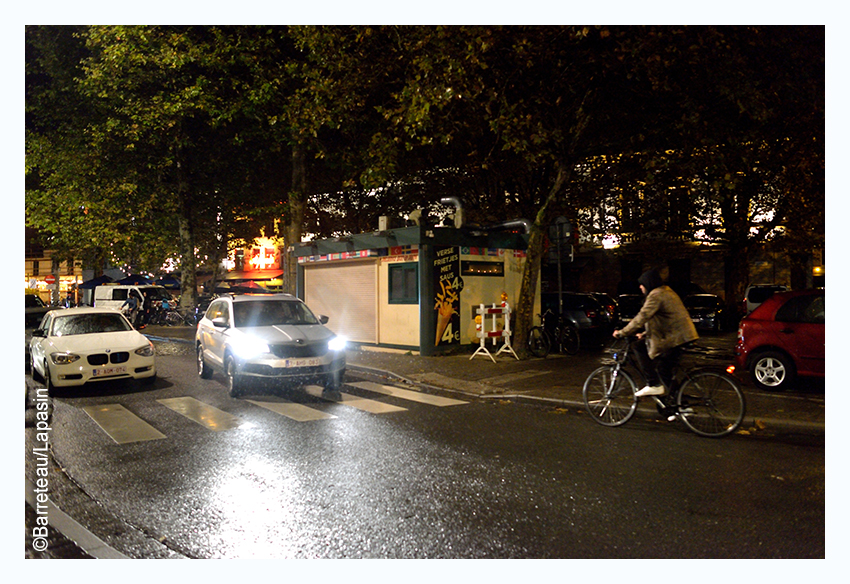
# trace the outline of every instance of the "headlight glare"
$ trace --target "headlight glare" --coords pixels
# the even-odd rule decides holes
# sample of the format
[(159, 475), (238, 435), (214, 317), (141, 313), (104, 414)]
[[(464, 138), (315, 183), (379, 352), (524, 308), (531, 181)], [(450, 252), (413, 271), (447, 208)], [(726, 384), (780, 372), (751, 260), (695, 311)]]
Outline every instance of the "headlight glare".
[(239, 357), (243, 359), (250, 359), (262, 354), (270, 352), (268, 345), (259, 339), (250, 336), (246, 336), (238, 339), (234, 339), (231, 345), (233, 352)]
[(347, 337), (338, 336), (333, 338), (329, 341), (328, 346), (329, 350), (334, 351), (345, 351), (347, 344)]

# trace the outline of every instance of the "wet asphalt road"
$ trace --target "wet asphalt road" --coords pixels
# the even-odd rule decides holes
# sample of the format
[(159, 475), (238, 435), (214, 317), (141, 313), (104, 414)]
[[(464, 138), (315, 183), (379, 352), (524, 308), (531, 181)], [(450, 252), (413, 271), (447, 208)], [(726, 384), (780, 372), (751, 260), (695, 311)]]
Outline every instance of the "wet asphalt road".
[[(158, 343), (160, 378), (153, 388), (116, 386), (105, 394), (77, 394), (54, 399), (52, 444), (55, 459), (82, 492), (67, 495), (68, 503), (87, 499), (110, 516), (85, 520), (97, 535), (131, 557), (250, 558), (786, 558), (825, 556), (825, 464), (823, 439), (772, 441), (734, 436), (723, 440), (703, 440), (673, 425), (637, 420), (620, 430), (596, 426), (580, 412), (501, 401), (477, 401), (437, 408), (347, 386), (344, 393), (405, 409), (377, 415), (297, 390), (259, 396), (264, 400), (289, 400), (336, 417), (299, 423), (243, 400), (228, 397), (219, 374), (209, 381), (197, 380), (191, 355), (178, 343)], [(117, 402), (161, 431), (165, 439), (116, 445), (80, 408)], [(188, 395), (237, 417), (239, 425), (217, 432), (185, 419), (156, 400)], [(134, 547), (125, 544), (130, 530), (150, 543)]]

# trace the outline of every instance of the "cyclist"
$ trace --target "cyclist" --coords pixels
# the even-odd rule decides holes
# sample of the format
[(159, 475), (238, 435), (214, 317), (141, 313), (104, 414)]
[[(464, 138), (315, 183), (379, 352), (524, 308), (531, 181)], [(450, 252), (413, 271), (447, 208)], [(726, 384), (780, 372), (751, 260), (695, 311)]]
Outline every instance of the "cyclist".
[(653, 269), (642, 274), (638, 281), (645, 300), (640, 312), (622, 329), (613, 331), (614, 338), (633, 335), (645, 327), (645, 333), (639, 333), (634, 348), (638, 363), (646, 379), (647, 385), (636, 393), (636, 397), (653, 396), (663, 396), (673, 380), (673, 372), (680, 359), (682, 346), (698, 339), (697, 331), (681, 299), (669, 286), (665, 286), (657, 269)]
[[(135, 328), (138, 324), (138, 314), (141, 303), (135, 291), (131, 290), (123, 304), (121, 305), (120, 310), (126, 313), (131, 323)], [(126, 311), (123, 310), (127, 307)]]

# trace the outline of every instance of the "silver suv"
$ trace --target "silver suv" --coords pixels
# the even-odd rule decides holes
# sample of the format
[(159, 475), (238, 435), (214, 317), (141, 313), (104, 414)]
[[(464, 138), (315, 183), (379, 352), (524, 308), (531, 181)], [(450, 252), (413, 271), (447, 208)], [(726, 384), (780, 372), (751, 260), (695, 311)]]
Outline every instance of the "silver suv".
[(337, 336), (323, 325), (329, 321), (327, 316), (316, 317), (301, 300), (287, 294), (257, 295), (248, 294), (222, 296), (212, 301), (198, 325), (195, 339), (198, 373), (201, 378), (210, 379), (215, 367), (225, 375), (230, 396), (237, 397), (242, 393), (249, 379), (271, 381), (282, 384), (297, 385), (308, 383), (320, 383), (327, 390), (339, 389), (345, 370), (345, 339)]

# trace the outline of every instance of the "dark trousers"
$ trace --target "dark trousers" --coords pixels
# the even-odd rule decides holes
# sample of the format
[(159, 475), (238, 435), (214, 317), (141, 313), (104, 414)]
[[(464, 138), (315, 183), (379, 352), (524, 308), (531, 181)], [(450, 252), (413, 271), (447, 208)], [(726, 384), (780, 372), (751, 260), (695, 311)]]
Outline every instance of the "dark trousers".
[(640, 368), (646, 379), (647, 385), (655, 386), (662, 383), (669, 391), (673, 381), (674, 371), (680, 359), (682, 347), (675, 347), (658, 355), (655, 359), (649, 358), (646, 342), (646, 336), (635, 343), (633, 347)]

